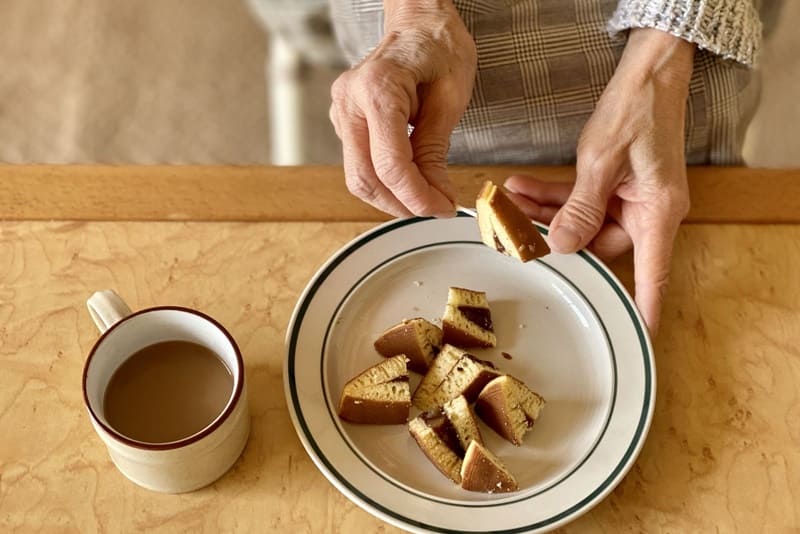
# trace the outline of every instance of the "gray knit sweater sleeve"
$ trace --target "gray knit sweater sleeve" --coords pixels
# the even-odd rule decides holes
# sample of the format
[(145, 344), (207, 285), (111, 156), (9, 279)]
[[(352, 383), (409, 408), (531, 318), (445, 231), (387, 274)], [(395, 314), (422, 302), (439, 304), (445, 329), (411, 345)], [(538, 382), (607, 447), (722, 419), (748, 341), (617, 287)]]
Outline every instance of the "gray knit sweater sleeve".
[(761, 41), (761, 23), (756, 8), (751, 0), (620, 0), (608, 26), (612, 35), (631, 28), (653, 28), (661, 30), (696, 44), (699, 48), (708, 50), (727, 59), (731, 59), (751, 67), (756, 63)]

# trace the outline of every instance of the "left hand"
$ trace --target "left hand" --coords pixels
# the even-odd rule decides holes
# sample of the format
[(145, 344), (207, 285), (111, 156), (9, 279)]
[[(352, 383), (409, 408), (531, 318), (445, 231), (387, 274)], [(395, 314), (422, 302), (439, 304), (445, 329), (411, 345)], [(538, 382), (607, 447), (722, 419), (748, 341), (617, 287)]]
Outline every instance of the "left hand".
[(555, 252), (570, 253), (587, 247), (606, 261), (633, 248), (636, 303), (651, 333), (655, 335), (658, 327), (661, 304), (668, 280), (673, 244), (679, 225), (690, 209), (684, 150), (684, 126), (686, 102), (693, 63), (694, 45), (658, 30), (636, 29), (631, 31), (622, 59), (583, 130), (577, 152), (576, 180), (574, 184), (543, 182), (526, 176), (513, 176), (505, 183), (519, 205), (531, 218), (550, 223), (549, 243)]
[[(447, 158), (450, 136), (465, 110), (471, 97), (477, 62), (475, 43), (451, 0), (384, 0), (384, 37), (375, 49), (357, 66), (341, 75), (332, 85), (330, 118), (342, 143), (346, 185), (352, 193), (373, 206), (399, 217), (414, 215), (449, 217), (455, 215), (455, 190), (447, 174)], [(415, 126), (409, 137), (408, 124)]]

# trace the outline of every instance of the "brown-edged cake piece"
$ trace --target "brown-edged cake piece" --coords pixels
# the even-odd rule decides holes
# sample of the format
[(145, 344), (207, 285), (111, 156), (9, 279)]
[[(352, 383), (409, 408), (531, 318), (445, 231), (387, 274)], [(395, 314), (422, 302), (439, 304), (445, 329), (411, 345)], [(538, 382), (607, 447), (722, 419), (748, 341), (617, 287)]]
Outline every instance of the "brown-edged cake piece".
[(463, 395), (469, 402), (475, 401), (479, 394), (487, 383), (502, 373), (490, 362), (479, 358), (465, 352), (458, 362), (432, 393), (431, 400), (435, 406), (440, 406), (459, 395)]
[(482, 443), (482, 438), (474, 415), (469, 405), (462, 395), (445, 404), (440, 412), (430, 413), (423, 413), (409, 422), (409, 431), (423, 452), (439, 471), (456, 483), (461, 484), (462, 460), (471, 442)]
[(413, 394), (412, 401), (413, 405), (423, 411), (428, 411), (437, 408), (437, 405), (432, 402), (431, 398), (437, 387), (461, 358), (464, 352), (450, 345), (444, 345), (429, 367), (428, 371), (423, 377)]
[(339, 416), (348, 422), (367, 424), (401, 424), (407, 422), (411, 404), (407, 365), (407, 358), (403, 355), (398, 355), (381, 362), (367, 369), (345, 384), (341, 397), (339, 407)]
[(475, 404), (475, 412), (486, 424), (501, 436), (516, 446), (520, 446), (524, 436), (532, 427), (545, 404), (545, 400), (539, 395), (531, 390), (521, 381), (509, 375), (502, 375), (489, 382), (480, 393)]
[(484, 347), (494, 347), (496, 343), (491, 314), (485, 292), (456, 287), (450, 287), (448, 293), (448, 299), (442, 323), (443, 337), (443, 343), (450, 344), (461, 348)]
[(443, 405), (442, 409), (450, 423), (456, 434), (462, 453), (468, 448), (469, 444), (473, 441), (483, 444), (483, 439), (479, 429), (475, 415), (467, 400), (463, 395), (459, 395)]
[(442, 344), (442, 330), (437, 326), (422, 318), (404, 320), (388, 329), (374, 342), (374, 346), (378, 353), (385, 357), (391, 357), (402, 353), (409, 359), (408, 368), (412, 371), (422, 374), (426, 373), (431, 362), (439, 351)]
[(462, 461), (460, 472), (462, 488), (471, 491), (489, 493), (501, 493), (518, 491), (518, 485), (515, 478), (497, 457), (482, 444), (477, 441), (472, 441), (468, 447)]
[(408, 425), (409, 432), (425, 455), (441, 473), (457, 484), (461, 484), (461, 471), (462, 461), (458, 454), (445, 442), (436, 430), (439, 421), (428, 421), (421, 415), (411, 420)]
[(550, 249), (533, 222), (501, 189), (488, 180), (483, 186), (476, 200), (476, 208), (479, 227), (482, 240), (487, 246), (491, 247), (504, 254), (526, 262), (550, 253)]
[(494, 378), (501, 374), (491, 362), (481, 360), (452, 345), (444, 345), (440, 353), (437, 357), (413, 394), (412, 403), (421, 410), (426, 411), (436, 410), (449, 401), (460, 395), (464, 395), (468, 402), (474, 401), (485, 385)]

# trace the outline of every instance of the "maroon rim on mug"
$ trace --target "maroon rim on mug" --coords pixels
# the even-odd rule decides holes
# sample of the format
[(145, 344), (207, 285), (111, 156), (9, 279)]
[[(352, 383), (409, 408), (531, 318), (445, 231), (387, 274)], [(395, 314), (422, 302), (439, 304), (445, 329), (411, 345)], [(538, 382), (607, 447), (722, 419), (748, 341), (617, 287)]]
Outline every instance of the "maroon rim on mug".
[[(242, 355), (236, 342), (227, 330), (217, 321), (211, 317), (194, 309), (178, 306), (158, 306), (137, 311), (122, 318), (104, 332), (100, 336), (91, 349), (84, 365), (82, 380), (82, 385), (84, 402), (93, 421), (116, 439), (130, 446), (146, 450), (168, 450), (180, 448), (198, 441), (211, 434), (224, 423), (231, 414), (238, 403), (244, 386), (244, 367)], [(135, 440), (124, 435), (102, 421), (90, 404), (87, 391), (87, 377), (89, 368), (97, 350), (104, 340), (116, 329), (128, 320), (140, 315), (156, 311), (176, 311), (189, 313), (201, 317), (219, 329), (229, 341), (234, 350), (240, 379), (234, 389), (232, 397), (222, 412), (207, 426), (198, 432), (180, 440), (162, 443), (152, 443)]]

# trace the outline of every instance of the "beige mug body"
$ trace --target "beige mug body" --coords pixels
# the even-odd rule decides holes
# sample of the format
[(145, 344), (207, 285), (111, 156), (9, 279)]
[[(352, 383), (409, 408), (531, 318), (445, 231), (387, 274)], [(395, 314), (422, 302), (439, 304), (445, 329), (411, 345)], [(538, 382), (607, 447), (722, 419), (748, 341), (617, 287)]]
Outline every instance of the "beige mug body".
[[(94, 294), (87, 302), (89, 312), (102, 334), (90, 352), (83, 372), (83, 396), (92, 424), (107, 448), (114, 463), (125, 476), (137, 484), (151, 490), (168, 493), (181, 493), (201, 488), (217, 480), (233, 465), (245, 447), (249, 434), (250, 422), (243, 361), (238, 346), (222, 325), (203, 313), (187, 308), (168, 306), (150, 308), (133, 313), (113, 291), (105, 290)], [(193, 435), (169, 443), (147, 443), (131, 439), (116, 431), (106, 420), (103, 411), (103, 399), (106, 388), (114, 372), (129, 356), (152, 344), (176, 340), (190, 341), (207, 347), (220, 357), (231, 372), (233, 380), (232, 392), (222, 412), (205, 428)]]

